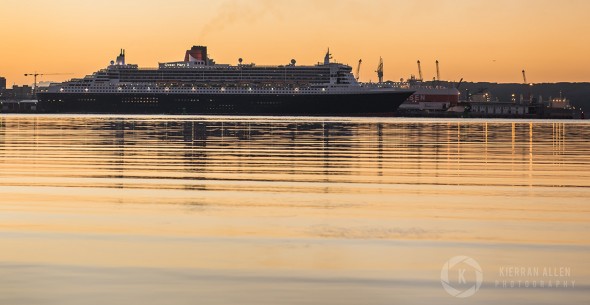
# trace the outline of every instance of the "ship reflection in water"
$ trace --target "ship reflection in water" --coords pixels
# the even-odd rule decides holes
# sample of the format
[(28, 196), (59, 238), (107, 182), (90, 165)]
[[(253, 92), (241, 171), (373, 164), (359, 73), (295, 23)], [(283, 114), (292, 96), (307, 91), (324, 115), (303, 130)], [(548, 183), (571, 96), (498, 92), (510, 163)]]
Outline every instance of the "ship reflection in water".
[[(590, 303), (590, 154), (590, 125), (580, 121), (545, 121), (361, 119), (204, 117), (4, 116), (0, 118), (0, 304), (455, 304), (460, 301), (469, 304), (519, 304)], [(480, 264), (484, 281), (476, 294), (466, 299), (453, 298), (441, 286), (441, 268), (450, 258), (464, 255), (472, 258)], [(521, 268), (537, 268), (541, 274), (521, 274)]]

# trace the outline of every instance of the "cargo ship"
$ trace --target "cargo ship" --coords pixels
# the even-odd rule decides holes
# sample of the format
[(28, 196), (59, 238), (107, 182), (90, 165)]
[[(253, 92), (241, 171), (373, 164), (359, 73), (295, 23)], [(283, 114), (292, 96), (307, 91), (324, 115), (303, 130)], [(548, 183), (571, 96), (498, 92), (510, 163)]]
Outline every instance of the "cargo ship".
[(392, 114), (416, 90), (396, 88), (368, 88), (360, 85), (354, 77), (350, 66), (333, 62), (329, 49), (322, 62), (315, 65), (297, 65), (295, 59), (284, 65), (262, 66), (251, 63), (247, 64), (240, 58), (237, 65), (219, 64), (209, 57), (206, 46), (194, 46), (185, 53), (184, 61), (162, 63), (156, 68), (141, 68), (136, 65), (126, 63), (125, 50), (105, 68), (83, 78), (70, 80), (62, 83), (53, 83), (37, 93), (39, 112), (52, 113), (203, 114), (246, 115), (306, 115), (367, 116)]

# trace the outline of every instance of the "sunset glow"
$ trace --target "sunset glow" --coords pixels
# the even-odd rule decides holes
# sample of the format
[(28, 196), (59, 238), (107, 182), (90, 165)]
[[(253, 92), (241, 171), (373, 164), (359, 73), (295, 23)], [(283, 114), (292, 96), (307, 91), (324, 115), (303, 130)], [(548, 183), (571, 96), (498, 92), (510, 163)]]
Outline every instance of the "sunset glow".
[(160, 62), (182, 60), (186, 49), (193, 45), (208, 45), (210, 56), (220, 63), (237, 63), (238, 58), (258, 64), (287, 64), (293, 57), (300, 64), (314, 64), (322, 59), (328, 46), (337, 61), (355, 66), (359, 59), (363, 60), (360, 77), (362, 81), (377, 81), (375, 71), (380, 55), (385, 61), (385, 80), (398, 80), (417, 73), (416, 61), (421, 59), (425, 77), (430, 80), (435, 74), (434, 60), (440, 60), (442, 79), (453, 81), (463, 78), (467, 81), (522, 82), (521, 70), (526, 69), (530, 82), (590, 81), (590, 41), (586, 38), (590, 32), (590, 1), (580, 0), (551, 1), (537, 0), (393, 1), (237, 0), (215, 1), (171, 0), (167, 1), (112, 0), (92, 1), (61, 0), (42, 1), (3, 0), (0, 6), (3, 12), (0, 24), (3, 34), (0, 62), (0, 76), (6, 77), (9, 84), (30, 84), (34, 81), (24, 73), (65, 73), (69, 75), (44, 76), (40, 81), (60, 81), (89, 74), (108, 65), (122, 48), (126, 49), (128, 63), (138, 64), (142, 67), (155, 67)]

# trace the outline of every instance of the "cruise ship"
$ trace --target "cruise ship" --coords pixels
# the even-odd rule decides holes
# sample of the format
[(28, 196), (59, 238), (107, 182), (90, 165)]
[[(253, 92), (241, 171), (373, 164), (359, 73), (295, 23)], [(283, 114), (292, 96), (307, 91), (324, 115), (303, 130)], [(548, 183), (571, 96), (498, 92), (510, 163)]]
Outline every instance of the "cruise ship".
[(360, 85), (354, 77), (350, 66), (333, 62), (329, 49), (323, 61), (315, 65), (297, 65), (295, 59), (284, 65), (264, 66), (251, 63), (247, 64), (240, 58), (237, 65), (219, 64), (209, 57), (206, 46), (195, 46), (186, 51), (184, 61), (160, 63), (158, 68), (141, 68), (134, 64), (126, 64), (125, 49), (109, 66), (83, 78), (70, 80), (62, 83), (55, 83), (37, 92), (38, 111), (52, 113), (202, 114), (253, 115), (300, 115), (379, 116), (391, 114), (415, 91), (396, 88), (367, 88)]

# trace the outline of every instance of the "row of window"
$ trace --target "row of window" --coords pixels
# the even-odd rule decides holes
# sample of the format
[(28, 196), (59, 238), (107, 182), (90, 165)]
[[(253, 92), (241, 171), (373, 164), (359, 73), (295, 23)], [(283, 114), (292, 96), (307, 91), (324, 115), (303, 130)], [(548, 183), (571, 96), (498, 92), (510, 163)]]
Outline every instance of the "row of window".
[(525, 110), (521, 108), (520, 108), (515, 109), (503, 107), (505, 108), (484, 107), (476, 107), (472, 110), (475, 112), (485, 113), (490, 114), (524, 114)]
[[(307, 93), (326, 93), (325, 87), (320, 90), (316, 89), (288, 89), (290, 90), (283, 89), (271, 90), (267, 89), (263, 90), (255, 89), (250, 90), (238, 89), (240, 90), (198, 89), (192, 90), (173, 88), (171, 89), (167, 88), (163, 90), (153, 89), (147, 89), (142, 88), (138, 89), (120, 88), (116, 89), (94, 89), (90, 90), (84, 89), (85, 90), (77, 89), (66, 89), (62, 88), (59, 92), (72, 93), (111, 93), (126, 92), (124, 93), (135, 92), (141, 93), (150, 92), (161, 93), (170, 92), (185, 93), (192, 92), (196, 94), (209, 93), (281, 93), (290, 93), (294, 92)], [(337, 90), (340, 91), (349, 91), (347, 90)]]

